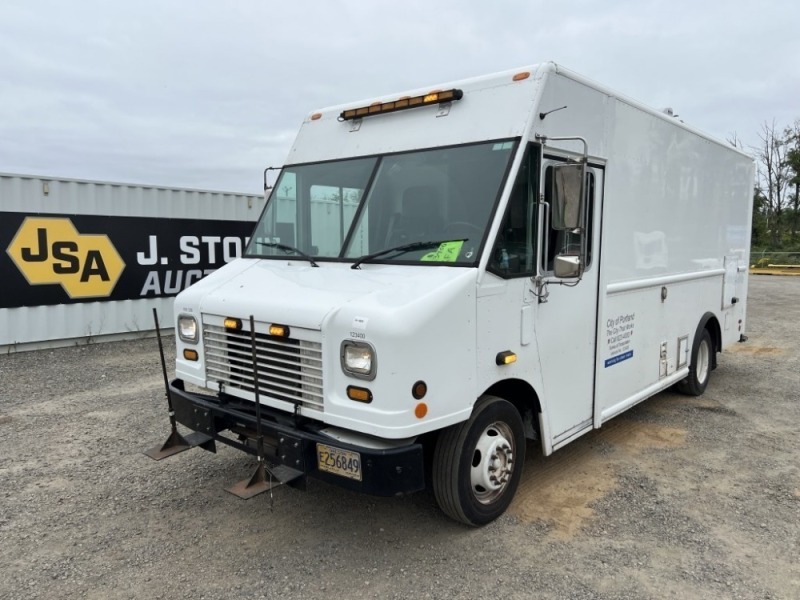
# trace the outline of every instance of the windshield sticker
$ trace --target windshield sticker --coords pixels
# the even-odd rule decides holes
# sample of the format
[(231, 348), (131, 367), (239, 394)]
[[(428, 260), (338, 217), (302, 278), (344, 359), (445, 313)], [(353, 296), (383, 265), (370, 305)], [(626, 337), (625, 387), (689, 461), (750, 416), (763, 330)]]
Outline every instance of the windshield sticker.
[(443, 242), (436, 250), (421, 257), (420, 261), (443, 262), (454, 262), (456, 261), (464, 243), (463, 241), (455, 241), (451, 242)]

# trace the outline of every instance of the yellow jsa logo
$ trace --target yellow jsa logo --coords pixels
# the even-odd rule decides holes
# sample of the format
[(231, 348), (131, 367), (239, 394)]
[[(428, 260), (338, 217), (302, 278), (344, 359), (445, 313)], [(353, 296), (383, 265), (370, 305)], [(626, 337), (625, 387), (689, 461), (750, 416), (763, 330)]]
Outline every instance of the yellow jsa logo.
[(125, 266), (116, 249), (106, 235), (83, 235), (76, 230), (70, 219), (27, 217), (7, 249), (8, 254), (31, 285), (48, 284), (60, 284), (71, 299), (110, 296)]

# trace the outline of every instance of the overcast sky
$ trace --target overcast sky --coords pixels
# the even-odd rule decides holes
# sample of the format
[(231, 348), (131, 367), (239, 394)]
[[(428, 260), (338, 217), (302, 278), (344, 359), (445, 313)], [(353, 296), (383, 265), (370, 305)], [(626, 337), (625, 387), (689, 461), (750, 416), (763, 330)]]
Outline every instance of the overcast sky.
[(303, 117), (313, 109), (545, 61), (552, 60), (656, 108), (672, 107), (684, 121), (724, 140), (736, 133), (746, 145), (755, 143), (761, 122), (774, 120), (782, 128), (800, 117), (800, 3), (796, 0), (700, 0), (508, 1), (436, 0), (280, 2), (261, 0), (135, 0), (2, 0), (0, 7), (0, 172), (21, 173), (260, 193), (263, 167), (282, 164)]

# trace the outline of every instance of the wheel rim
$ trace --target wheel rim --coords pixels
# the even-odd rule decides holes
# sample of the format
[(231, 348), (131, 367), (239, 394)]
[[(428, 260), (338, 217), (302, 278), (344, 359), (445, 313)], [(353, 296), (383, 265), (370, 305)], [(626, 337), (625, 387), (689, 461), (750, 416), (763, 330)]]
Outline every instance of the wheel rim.
[(489, 425), (479, 437), (473, 455), (471, 470), (471, 488), (474, 496), (481, 504), (490, 504), (502, 495), (509, 486), (514, 468), (514, 437), (511, 429), (506, 423), (496, 422)]
[(698, 383), (702, 385), (707, 380), (710, 361), (710, 352), (709, 345), (706, 339), (702, 340), (698, 349), (698, 353), (696, 369), (696, 375)]

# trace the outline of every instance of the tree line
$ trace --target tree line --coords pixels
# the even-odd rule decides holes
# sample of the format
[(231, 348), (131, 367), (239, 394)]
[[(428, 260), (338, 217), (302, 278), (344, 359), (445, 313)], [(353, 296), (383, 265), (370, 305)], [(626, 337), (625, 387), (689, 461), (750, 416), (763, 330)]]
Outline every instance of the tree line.
[[(753, 211), (752, 238), (751, 247), (755, 250), (764, 250), (790, 252), (800, 252), (800, 120), (796, 120), (791, 126), (780, 128), (773, 123), (763, 123), (758, 137), (759, 143), (751, 148), (756, 164), (756, 176)], [(730, 142), (739, 145), (735, 139)]]

